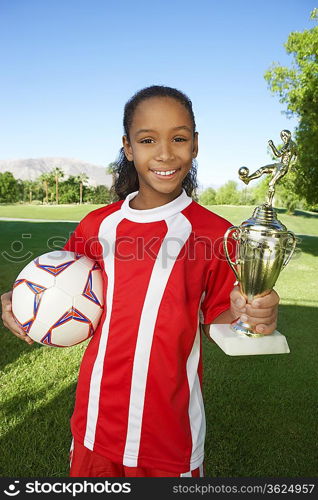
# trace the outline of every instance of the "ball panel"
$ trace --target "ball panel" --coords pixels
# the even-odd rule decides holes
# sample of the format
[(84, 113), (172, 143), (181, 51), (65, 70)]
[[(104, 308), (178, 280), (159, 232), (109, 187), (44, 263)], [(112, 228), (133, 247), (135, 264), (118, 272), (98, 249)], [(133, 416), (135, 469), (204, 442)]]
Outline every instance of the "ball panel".
[(92, 290), (96, 296), (99, 303), (103, 308), (104, 302), (104, 296), (103, 283), (102, 274), (100, 268), (98, 268), (91, 271), (91, 286)]
[(17, 277), (16, 281), (23, 279), (37, 284), (43, 287), (48, 288), (54, 286), (54, 276), (48, 273), (37, 267), (34, 261), (32, 261), (21, 271)]
[(73, 252), (70, 252), (62, 250), (57, 251), (49, 252), (40, 256), (34, 260), (35, 264), (45, 272), (54, 276), (57, 276), (65, 271), (69, 267), (78, 260), (79, 256)]
[(78, 295), (73, 297), (73, 307), (78, 310), (86, 316), (91, 322), (96, 321), (96, 317), (100, 317), (102, 312), (102, 308), (98, 305), (85, 297), (86, 296), (80, 295)]
[(86, 269), (87, 267), (89, 271), (90, 270), (94, 267), (95, 263), (96, 262), (86, 256), (82, 254), (78, 260)]
[(72, 308), (72, 297), (59, 288), (53, 287), (44, 292), (38, 310), (36, 319), (43, 323), (48, 328), (52, 327), (66, 312)]
[(28, 336), (35, 341), (41, 343), (41, 339), (48, 333), (49, 329), (46, 325), (41, 322), (37, 317), (35, 322), (34, 321), (28, 333)]
[(61, 249), (62, 250), (57, 250), (49, 252), (47, 252), (39, 256), (38, 258), (41, 265), (49, 265), (56, 266), (64, 264), (70, 261), (77, 260), (78, 256), (74, 252), (68, 251)]
[(93, 327), (94, 331), (95, 331), (100, 321), (102, 315), (103, 309), (101, 309), (101, 310), (97, 312), (96, 316), (91, 319), (91, 320)]
[(91, 330), (90, 323), (82, 323), (73, 319), (65, 323), (64, 323), (57, 327), (52, 329), (51, 334), (51, 343), (57, 345), (65, 347), (74, 345), (83, 341), (87, 339), (90, 335)]
[(14, 315), (19, 322), (22, 325), (35, 317), (38, 303), (38, 299), (41, 294), (35, 294), (25, 281), (22, 281), (14, 288), (12, 296), (12, 311)]
[(74, 261), (72, 265), (65, 269), (61, 274), (57, 275), (55, 279), (55, 283), (57, 287), (63, 290), (71, 295), (77, 294), (83, 291), (86, 285), (89, 275), (89, 271), (87, 267), (82, 265), (79, 261)]

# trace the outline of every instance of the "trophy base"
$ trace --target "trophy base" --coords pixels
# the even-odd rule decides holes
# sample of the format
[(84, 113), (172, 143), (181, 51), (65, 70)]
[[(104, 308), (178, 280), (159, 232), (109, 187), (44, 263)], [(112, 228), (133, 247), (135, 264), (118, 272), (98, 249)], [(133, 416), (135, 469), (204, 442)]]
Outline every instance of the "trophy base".
[(222, 349), (224, 353), (230, 356), (251, 355), (274, 354), (284, 354), (290, 352), (286, 337), (276, 330), (271, 335), (265, 335), (256, 338), (236, 333), (229, 324), (212, 324), (210, 327), (210, 338)]

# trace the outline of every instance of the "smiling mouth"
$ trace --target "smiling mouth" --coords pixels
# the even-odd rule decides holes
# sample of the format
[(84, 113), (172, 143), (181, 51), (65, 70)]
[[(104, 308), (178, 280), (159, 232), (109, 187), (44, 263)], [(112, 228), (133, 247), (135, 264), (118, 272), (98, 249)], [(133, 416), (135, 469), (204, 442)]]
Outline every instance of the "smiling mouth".
[(157, 177), (164, 178), (172, 178), (176, 173), (176, 172), (180, 170), (180, 168), (176, 169), (174, 169), (163, 171), (151, 169), (151, 173), (152, 171)]

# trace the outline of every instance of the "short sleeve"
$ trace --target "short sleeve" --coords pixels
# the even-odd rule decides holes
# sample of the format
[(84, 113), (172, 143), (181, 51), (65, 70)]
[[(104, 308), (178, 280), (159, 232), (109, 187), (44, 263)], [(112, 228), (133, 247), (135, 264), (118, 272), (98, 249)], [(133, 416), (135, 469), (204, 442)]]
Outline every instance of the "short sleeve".
[[(234, 273), (226, 259), (223, 248), (223, 241), (219, 240), (214, 250), (214, 254), (208, 271), (203, 299), (200, 310), (200, 322), (203, 324), (211, 324), (218, 315), (230, 308), (230, 294), (236, 281), (236, 278)], [(232, 259), (235, 254), (235, 248), (236, 244), (234, 240), (228, 240), (231, 241), (230, 254)]]
[(66, 243), (62, 249), (74, 252), (79, 254), (84, 255), (98, 262), (103, 260), (103, 250), (99, 242), (98, 236), (94, 234), (94, 226), (90, 213), (85, 217), (84, 217), (75, 229)]
[(78, 225), (72, 233), (63, 248), (63, 249), (68, 251), (75, 252), (82, 255), (85, 254), (85, 239), (82, 228), (82, 224), (80, 222)]

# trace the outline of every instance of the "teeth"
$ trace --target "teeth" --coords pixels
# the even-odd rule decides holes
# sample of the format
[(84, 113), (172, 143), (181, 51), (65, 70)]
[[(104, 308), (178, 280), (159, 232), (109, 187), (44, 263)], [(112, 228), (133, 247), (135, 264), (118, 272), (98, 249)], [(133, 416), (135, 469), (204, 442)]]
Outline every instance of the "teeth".
[(176, 170), (172, 170), (170, 171), (163, 172), (157, 171), (153, 171), (157, 174), (162, 175), (164, 176), (165, 175), (171, 175), (176, 172)]

